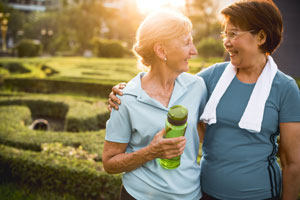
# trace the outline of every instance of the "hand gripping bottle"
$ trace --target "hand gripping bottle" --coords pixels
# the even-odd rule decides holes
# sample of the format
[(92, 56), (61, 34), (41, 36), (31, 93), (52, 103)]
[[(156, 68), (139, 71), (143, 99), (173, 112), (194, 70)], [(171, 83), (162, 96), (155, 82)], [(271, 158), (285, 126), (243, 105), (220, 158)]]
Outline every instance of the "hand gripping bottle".
[[(172, 138), (182, 136), (184, 136), (186, 130), (187, 124), (188, 110), (183, 106), (179, 105), (175, 105), (170, 108), (168, 113), (167, 115), (165, 131), (166, 130), (165, 138)], [(177, 156), (171, 159), (159, 159), (160, 164), (163, 168), (168, 169), (173, 169), (177, 168), (180, 164), (180, 160), (181, 156)]]

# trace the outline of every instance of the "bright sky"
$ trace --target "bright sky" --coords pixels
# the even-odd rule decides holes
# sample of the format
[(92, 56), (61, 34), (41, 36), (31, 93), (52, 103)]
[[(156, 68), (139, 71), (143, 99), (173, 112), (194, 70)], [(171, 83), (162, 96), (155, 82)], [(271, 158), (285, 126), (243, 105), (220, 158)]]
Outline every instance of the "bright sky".
[(185, 5), (185, 0), (136, 0), (137, 2), (138, 7), (142, 13), (147, 13), (160, 8), (168, 6), (167, 7), (179, 8), (179, 9), (184, 7)]
[[(184, 9), (185, 4), (185, 0), (136, 0), (137, 2), (138, 7), (141, 12), (145, 14), (157, 9), (164, 7), (168, 7), (169, 8), (171, 7), (179, 9)], [(236, 0), (212, 0), (219, 4), (219, 9), (220, 11), (223, 7), (227, 6), (235, 1)]]

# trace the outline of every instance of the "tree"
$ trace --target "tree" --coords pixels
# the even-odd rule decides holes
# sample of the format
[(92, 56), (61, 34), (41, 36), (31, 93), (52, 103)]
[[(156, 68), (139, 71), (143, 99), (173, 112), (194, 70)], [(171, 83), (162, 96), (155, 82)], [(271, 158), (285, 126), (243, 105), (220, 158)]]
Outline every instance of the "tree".
[(186, 9), (188, 17), (190, 18), (193, 24), (193, 33), (194, 39), (196, 43), (200, 41), (201, 39), (206, 37), (219, 35), (219, 32), (221, 29), (220, 23), (218, 22), (216, 10), (217, 10), (218, 5), (211, 0), (186, 0)]

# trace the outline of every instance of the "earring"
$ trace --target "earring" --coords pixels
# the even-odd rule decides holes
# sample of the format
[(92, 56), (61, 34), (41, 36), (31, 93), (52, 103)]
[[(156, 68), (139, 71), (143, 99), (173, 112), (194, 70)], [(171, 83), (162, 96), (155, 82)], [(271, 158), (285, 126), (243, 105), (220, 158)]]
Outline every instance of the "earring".
[(167, 58), (165, 56), (163, 60), (166, 61), (167, 61)]

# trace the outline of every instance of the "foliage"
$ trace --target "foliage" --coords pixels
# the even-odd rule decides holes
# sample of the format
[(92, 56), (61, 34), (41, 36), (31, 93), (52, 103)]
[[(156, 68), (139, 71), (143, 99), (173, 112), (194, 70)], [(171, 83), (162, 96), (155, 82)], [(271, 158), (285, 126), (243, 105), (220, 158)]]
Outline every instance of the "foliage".
[(186, 2), (187, 14), (187, 15), (191, 20), (193, 24), (193, 35), (195, 43), (197, 43), (202, 39), (206, 37), (210, 37), (212, 36), (219, 35), (221, 28), (221, 26), (219, 22), (217, 17), (219, 13), (216, 13), (217, 9), (218, 6), (217, 1), (209, 0), (200, 0), (202, 1), (194, 0), (190, 0)]
[(224, 55), (224, 48), (222, 42), (211, 37), (207, 38), (205, 38), (200, 41), (196, 46), (199, 55), (205, 57), (220, 57)]
[(112, 40), (101, 38), (94, 38), (92, 43), (93, 43), (95, 55), (99, 57), (115, 57), (119, 58), (124, 56), (126, 52), (126, 50), (121, 41), (117, 40)]
[(17, 183), (5, 182), (1, 182), (0, 185), (0, 196), (1, 200), (80, 200), (80, 198), (77, 198), (67, 193), (62, 194), (58, 194), (54, 192), (47, 191), (43, 191), (40, 189), (31, 187), (26, 185), (22, 185)]
[(20, 57), (34, 57), (39, 56), (40, 52), (41, 52), (42, 46), (38, 41), (34, 40), (24, 39), (23, 41), (22, 39), (16, 47), (17, 55)]
[(30, 110), (33, 117), (37, 117), (41, 116), (59, 119), (65, 121), (64, 130), (73, 132), (86, 131), (98, 130), (105, 127), (105, 122), (109, 116), (106, 106), (103, 102), (99, 101), (92, 103), (88, 103), (86, 102), (73, 100), (69, 98), (54, 98), (50, 96), (48, 97), (40, 97), (27, 95), (26, 97), (10, 97), (6, 98), (2, 97), (0, 100), (0, 105), (26, 105)]
[(3, 179), (34, 186), (41, 187), (48, 191), (55, 191), (59, 193), (66, 193), (66, 192), (84, 199), (97, 199), (101, 200), (112, 199), (117, 199), (121, 182), (120, 175), (109, 175), (103, 171), (101, 163), (92, 162), (87, 160), (81, 160), (73, 158), (68, 158), (56, 155), (28, 151), (0, 145), (0, 172)]
[(96, 154), (92, 154), (83, 149), (82, 146), (77, 147), (79, 148), (68, 146), (63, 146), (63, 144), (61, 143), (56, 142), (54, 143), (43, 143), (41, 146), (43, 154), (44, 153), (50, 154), (53, 155), (59, 155), (59, 156), (75, 158), (79, 159), (88, 160), (94, 162), (97, 156)]

